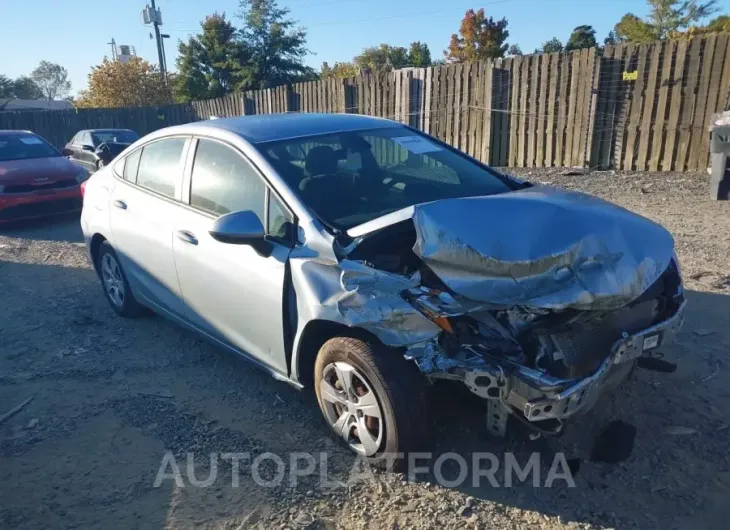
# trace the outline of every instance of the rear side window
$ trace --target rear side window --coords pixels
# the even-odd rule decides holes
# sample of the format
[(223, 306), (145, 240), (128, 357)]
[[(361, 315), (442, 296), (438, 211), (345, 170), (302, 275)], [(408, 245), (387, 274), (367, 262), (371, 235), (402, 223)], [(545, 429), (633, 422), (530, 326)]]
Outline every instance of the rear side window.
[(221, 215), (235, 211), (251, 210), (256, 213), (265, 227), (266, 223), (264, 212), (266, 186), (254, 168), (240, 155), (228, 146), (215, 141), (201, 139), (198, 143), (192, 171), (190, 201), (191, 206), (215, 215)]
[(136, 182), (142, 149), (139, 149), (118, 163), (115, 168), (121, 175), (122, 173), (124, 179), (134, 183)]
[(147, 145), (141, 150), (141, 157), (137, 174), (136, 184), (173, 199), (177, 198), (182, 178), (181, 156), (186, 142), (186, 138), (170, 138), (157, 141)]

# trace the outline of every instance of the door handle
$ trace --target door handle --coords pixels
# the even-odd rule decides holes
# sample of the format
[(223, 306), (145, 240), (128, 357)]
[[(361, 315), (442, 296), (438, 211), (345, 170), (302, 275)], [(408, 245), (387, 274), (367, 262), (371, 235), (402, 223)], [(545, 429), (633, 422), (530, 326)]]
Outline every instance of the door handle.
[(193, 245), (197, 245), (198, 241), (196, 237), (190, 232), (185, 230), (181, 230), (176, 233), (178, 239), (189, 244)]
[(125, 210), (127, 209), (127, 203), (121, 200), (114, 200), (113, 203), (113, 205), (120, 209)]

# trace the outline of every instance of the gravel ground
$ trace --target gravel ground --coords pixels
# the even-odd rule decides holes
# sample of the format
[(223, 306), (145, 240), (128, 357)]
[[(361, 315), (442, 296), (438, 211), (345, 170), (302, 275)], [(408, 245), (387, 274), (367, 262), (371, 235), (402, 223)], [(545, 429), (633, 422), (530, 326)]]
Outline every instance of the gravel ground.
[[(690, 305), (678, 343), (662, 349), (666, 360), (679, 364), (676, 372), (667, 375), (638, 369), (628, 382), (558, 439), (532, 441), (519, 435), (501, 442), (486, 436), (483, 404), (451, 386), (435, 386), (431, 391), (433, 453), (456, 452), (469, 460), (475, 451), (491, 451), (501, 460), (508, 451), (524, 464), (533, 452), (550, 457), (559, 450), (569, 458), (575, 481), (573, 489), (558, 479), (552, 488), (534, 488), (531, 481), (506, 487), (499, 471), (500, 488), (485, 481), (475, 488), (471, 479), (456, 488), (440, 487), (429, 473), (410, 480), (397, 473), (376, 473), (349, 487), (319, 488), (319, 476), (303, 478), (292, 488), (289, 475), (277, 488), (257, 486), (244, 463), (235, 477), (229, 461), (217, 460), (217, 478), (210, 487), (192, 487), (185, 456), (190, 451), (196, 456), (190, 467), (199, 481), (209, 475), (209, 453), (248, 452), (253, 458), (270, 451), (286, 458), (292, 452), (326, 453), (328, 476), (346, 481), (355, 460), (331, 438), (311, 396), (274, 380), (160, 318), (152, 316), (133, 321), (120, 319), (109, 310), (86, 258), (77, 218), (56, 219), (0, 229), (0, 415), (32, 396), (34, 400), (0, 426), (0, 528), (390, 528), (726, 528), (730, 515), (730, 358), (730, 204), (709, 201), (706, 175), (596, 172), (585, 175), (561, 175), (561, 170), (514, 170), (517, 175), (598, 195), (664, 224), (675, 236)], [(599, 432), (616, 419), (636, 427), (636, 436), (630, 457), (616, 464), (592, 461), (591, 450)], [(169, 450), (183, 473), (182, 485), (169, 478), (153, 487), (164, 456)], [(266, 459), (260, 475), (271, 478), (277, 469)], [(543, 460), (541, 486), (551, 460)]]

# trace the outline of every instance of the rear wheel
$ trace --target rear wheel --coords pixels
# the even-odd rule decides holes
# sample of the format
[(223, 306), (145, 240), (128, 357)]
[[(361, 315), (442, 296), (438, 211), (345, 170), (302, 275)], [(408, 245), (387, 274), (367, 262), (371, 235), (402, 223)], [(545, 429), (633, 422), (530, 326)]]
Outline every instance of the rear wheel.
[(134, 317), (139, 315), (142, 311), (142, 306), (137, 302), (132, 293), (127, 280), (117, 256), (110, 244), (106, 241), (101, 244), (97, 259), (97, 266), (106, 298), (114, 311), (124, 317)]
[(320, 408), (328, 424), (350, 449), (366, 459), (372, 464), (383, 467), (392, 463), (399, 467), (402, 463), (393, 460), (395, 454), (416, 451), (427, 439), (427, 410), (425, 381), (415, 365), (405, 359), (400, 351), (385, 347), (374, 339), (363, 339), (350, 336), (338, 336), (327, 341), (320, 350), (315, 365), (315, 390)]

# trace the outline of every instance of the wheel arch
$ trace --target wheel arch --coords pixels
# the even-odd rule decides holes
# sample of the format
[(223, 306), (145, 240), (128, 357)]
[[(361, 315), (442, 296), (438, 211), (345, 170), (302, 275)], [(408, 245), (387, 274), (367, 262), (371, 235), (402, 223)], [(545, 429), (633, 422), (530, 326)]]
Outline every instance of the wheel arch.
[(312, 386), (314, 381), (314, 365), (321, 346), (330, 339), (336, 336), (345, 335), (370, 341), (374, 340), (380, 342), (376, 336), (368, 331), (361, 328), (348, 326), (340, 322), (321, 319), (313, 319), (306, 323), (295, 346), (294, 355), (292, 362), (292, 377), (295, 381), (304, 386)]
[(95, 233), (92, 237), (90, 241), (89, 248), (89, 252), (93, 267), (97, 274), (99, 273), (97, 265), (99, 253), (101, 246), (107, 239), (103, 235), (99, 233)]

